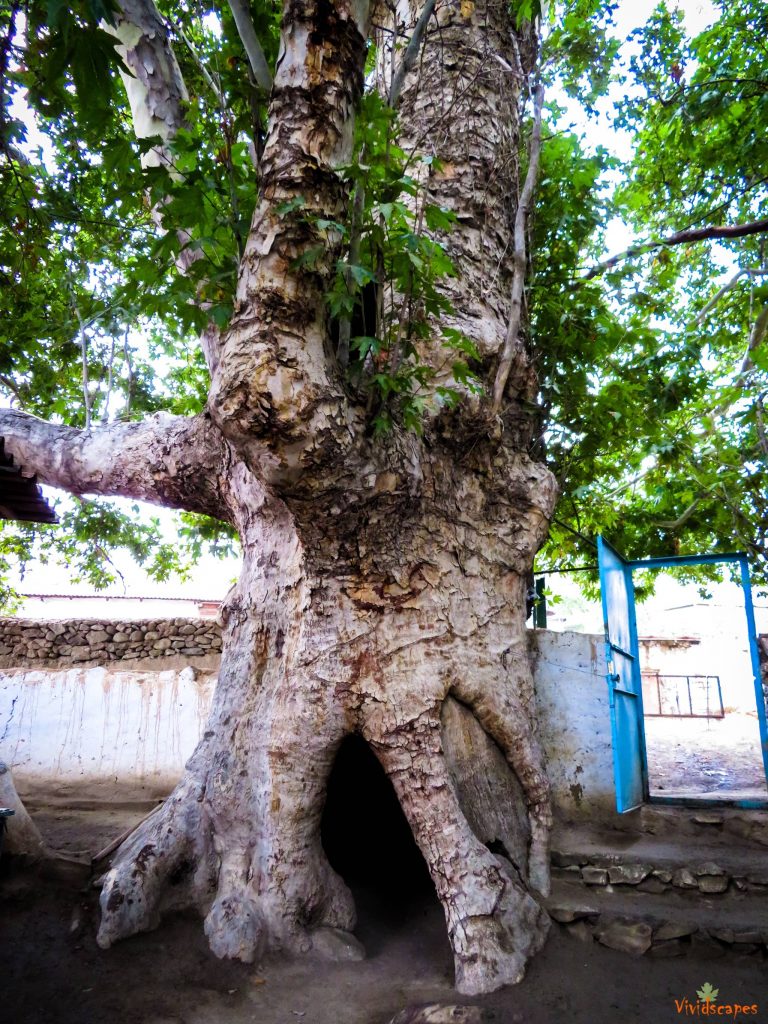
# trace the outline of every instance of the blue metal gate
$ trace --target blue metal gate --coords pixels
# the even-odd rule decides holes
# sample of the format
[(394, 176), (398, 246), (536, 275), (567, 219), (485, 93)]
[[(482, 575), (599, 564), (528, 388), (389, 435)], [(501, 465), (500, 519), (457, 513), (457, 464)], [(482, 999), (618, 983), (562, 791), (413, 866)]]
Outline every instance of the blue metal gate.
[[(764, 770), (768, 781), (768, 727), (765, 696), (763, 692), (748, 561), (744, 553), (716, 555), (681, 556), (630, 561), (625, 559), (602, 538), (598, 536), (598, 557), (605, 636), (617, 809), (622, 814), (649, 800), (647, 763), (643, 719), (642, 689), (632, 573), (634, 569), (663, 568), (674, 566), (704, 564), (738, 564), (743, 594)], [(766, 800), (735, 801), (739, 807), (766, 807)], [(704, 798), (685, 802), (698, 804), (712, 803)], [(652, 797), (653, 802), (666, 802), (664, 797)]]
[(598, 537), (598, 556), (606, 646), (606, 654), (617, 809), (621, 813), (633, 810), (648, 799), (648, 786), (643, 719), (642, 690), (631, 566), (602, 537)]

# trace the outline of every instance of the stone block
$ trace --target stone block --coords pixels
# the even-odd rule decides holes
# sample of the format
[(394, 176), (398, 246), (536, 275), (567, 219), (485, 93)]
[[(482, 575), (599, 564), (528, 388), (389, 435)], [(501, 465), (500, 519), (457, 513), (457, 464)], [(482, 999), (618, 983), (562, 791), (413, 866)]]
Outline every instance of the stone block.
[(658, 927), (654, 932), (654, 942), (663, 941), (686, 937), (695, 933), (698, 929), (696, 925), (689, 924), (672, 921), (667, 921)]
[(698, 878), (698, 887), (702, 893), (709, 894), (716, 894), (723, 893), (728, 889), (729, 881), (728, 877), (724, 875), (720, 876), (707, 875), (703, 875)]
[(673, 885), (679, 888), (688, 889), (693, 889), (698, 888), (698, 883), (696, 878), (688, 868), (682, 868), (675, 871), (671, 880)]
[(647, 878), (637, 885), (638, 891), (657, 895), (667, 891), (668, 887), (666, 884), (659, 879), (651, 876)]
[(589, 865), (581, 868), (581, 876), (583, 881), (589, 885), (606, 885), (608, 881), (608, 871), (604, 868), (599, 868)]
[(584, 917), (586, 913), (576, 910), (556, 908), (549, 909), (550, 917), (557, 922), (563, 924), (570, 924)]
[(608, 877), (611, 884), (620, 884), (637, 885), (641, 882), (650, 874), (652, 869), (650, 865), (636, 864), (619, 864), (608, 868)]
[(622, 919), (616, 919), (604, 924), (600, 922), (595, 931), (595, 938), (603, 945), (632, 955), (639, 956), (646, 952), (652, 945), (652, 928), (647, 922)]
[(693, 873), (697, 876), (721, 876), (726, 875), (726, 871), (714, 862), (706, 862), (697, 866), (693, 869)]

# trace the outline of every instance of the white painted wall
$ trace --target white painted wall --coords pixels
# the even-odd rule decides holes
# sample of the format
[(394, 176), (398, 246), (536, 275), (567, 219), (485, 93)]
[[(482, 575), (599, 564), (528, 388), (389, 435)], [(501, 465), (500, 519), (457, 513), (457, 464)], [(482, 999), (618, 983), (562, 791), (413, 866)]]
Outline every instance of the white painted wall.
[(204, 729), (215, 677), (210, 674), (197, 676), (192, 668), (158, 671), (122, 671), (98, 667), (63, 670), (25, 670), (0, 673), (0, 757), (11, 766), (21, 798), (48, 803), (83, 801), (126, 801), (149, 800), (168, 795)]
[[(117, 667), (58, 670), (23, 670), (0, 672), (0, 757), (12, 767), (20, 796), (40, 803), (149, 800), (166, 795), (176, 783), (204, 728), (215, 679), (214, 673), (196, 675), (192, 669), (156, 671), (120, 671)], [(537, 631), (530, 635), (536, 659), (536, 678), (542, 737), (558, 809), (572, 817), (611, 810), (613, 806), (612, 761), (602, 639), (578, 634)]]
[(570, 632), (536, 630), (530, 634), (535, 662), (535, 679), (541, 740), (547, 761), (555, 806), (561, 815), (571, 818), (609, 816), (615, 811), (615, 799), (610, 718), (603, 637)]

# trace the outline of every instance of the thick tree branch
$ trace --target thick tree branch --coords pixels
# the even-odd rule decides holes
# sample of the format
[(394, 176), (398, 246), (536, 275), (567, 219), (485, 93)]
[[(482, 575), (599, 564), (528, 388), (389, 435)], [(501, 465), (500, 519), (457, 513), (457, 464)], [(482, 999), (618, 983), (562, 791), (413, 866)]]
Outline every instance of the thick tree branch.
[(228, 521), (232, 519), (222, 479), (231, 456), (218, 431), (205, 415), (189, 418), (159, 413), (143, 421), (102, 425), (87, 431), (50, 423), (18, 410), (2, 409), (0, 413), (0, 434), (5, 440), (5, 447), (28, 474), (36, 474), (41, 482), (73, 493), (122, 496), (203, 514)]
[(686, 229), (657, 240), (650, 241), (633, 246), (595, 266), (578, 279), (577, 283), (588, 281), (627, 260), (662, 248), (708, 240), (739, 238), (768, 232), (768, 218), (739, 225), (712, 225), (699, 228)]
[(232, 12), (237, 29), (256, 81), (261, 88), (268, 92), (271, 90), (273, 81), (271, 73), (262, 48), (256, 35), (248, 7), (244, 0), (229, 0), (229, 5)]
[(103, 29), (116, 37), (118, 41), (115, 47), (127, 69), (121, 74), (131, 109), (135, 135), (139, 139), (158, 138), (162, 141), (145, 155), (142, 162), (146, 166), (170, 166), (172, 162), (167, 145), (182, 125), (184, 105), (188, 100), (188, 94), (162, 18), (152, 0), (119, 0), (120, 13), (116, 16), (114, 25), (102, 24)]
[[(175, 56), (166, 25), (152, 0), (118, 0), (120, 11), (113, 26), (102, 22), (102, 27), (117, 39), (115, 47), (126, 68), (121, 74), (130, 105), (134, 131), (137, 139), (158, 138), (159, 142), (141, 158), (144, 167), (163, 166), (174, 175), (174, 161), (169, 145), (184, 123), (185, 105), (188, 101), (188, 95), (181, 71)], [(200, 341), (209, 370), (212, 376), (217, 366), (220, 340), (218, 328), (212, 323), (207, 326)], [(181, 250), (176, 258), (176, 267), (184, 275), (202, 255), (201, 250), (189, 247), (190, 234), (181, 228), (176, 233)], [(152, 218), (160, 230), (164, 231), (162, 202), (152, 208)], [(224, 110), (224, 97), (206, 69), (200, 67)], [(183, 32), (179, 29), (180, 36), (185, 39)]]
[(513, 277), (508, 328), (494, 383), (492, 411), (494, 415), (500, 411), (506, 385), (516, 352), (520, 349), (519, 334), (522, 317), (522, 304), (527, 266), (526, 231), (529, 213), (533, 200), (540, 160), (541, 144), (541, 127), (544, 92), (543, 84), (539, 81), (534, 92), (534, 118), (529, 150), (528, 169), (516, 212), (514, 231)]
[(399, 65), (394, 73), (391, 84), (388, 99), (389, 106), (393, 108), (397, 106), (406, 78), (416, 63), (426, 29), (435, 7), (436, 0), (427, 0), (417, 22)]
[(723, 296), (734, 287), (744, 276), (753, 277), (768, 275), (768, 269), (753, 268), (755, 269), (743, 268), (738, 271), (729, 281), (724, 284), (707, 304), (703, 308), (695, 319), (693, 326), (698, 326), (703, 323), (707, 316), (715, 307)]
[[(229, 440), (244, 453), (268, 441), (284, 463), (282, 469), (299, 470), (311, 447), (348, 445), (354, 414), (333, 372), (327, 326), (326, 292), (334, 271), (340, 240), (317, 226), (318, 220), (339, 220), (347, 204), (347, 191), (336, 169), (351, 160), (354, 111), (362, 90), (368, 23), (368, 0), (316, 0), (302, 4), (285, 2), (281, 46), (269, 109), (267, 139), (262, 159), (262, 187), (240, 268), (233, 321), (223, 341), (218, 370), (213, 378), (209, 409)], [(290, 449), (285, 461), (280, 453)]]
[(760, 347), (768, 332), (768, 305), (765, 305), (757, 317), (750, 336), (745, 354), (740, 368), (738, 384), (742, 384), (744, 376), (751, 370), (754, 364), (752, 358), (752, 354), (759, 345)]

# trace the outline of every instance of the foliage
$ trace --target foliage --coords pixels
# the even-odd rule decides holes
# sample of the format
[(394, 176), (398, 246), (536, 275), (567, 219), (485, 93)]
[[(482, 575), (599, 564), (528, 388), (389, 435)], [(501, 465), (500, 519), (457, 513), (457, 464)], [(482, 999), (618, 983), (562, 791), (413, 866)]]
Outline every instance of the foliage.
[[(175, 47), (189, 95), (185, 126), (173, 142), (173, 174), (157, 168), (142, 170), (141, 156), (154, 142), (135, 140), (113, 40), (100, 26), (114, 8), (111, 0), (85, 0), (77, 4), (37, 3), (6, 7), (0, 18), (0, 387), (15, 405), (44, 418), (84, 427), (86, 414), (81, 365), (81, 345), (88, 350), (88, 398), (93, 422), (136, 417), (161, 409), (187, 415), (203, 409), (207, 393), (207, 370), (195, 336), (206, 321), (199, 304), (221, 325), (229, 319), (237, 266), (258, 188), (248, 147), (263, 144), (265, 100), (247, 72), (247, 61), (227, 13), (221, 33), (204, 18), (172, 3), (163, 10), (171, 22), (185, 27)], [(156, 520), (139, 519), (113, 502), (80, 503), (59, 499), (63, 525), (53, 528), (3, 523), (0, 538), (0, 574), (5, 574), (10, 560), (22, 568), (31, 559), (56, 558), (70, 565), (74, 576), (104, 587), (116, 578), (108, 551), (124, 548), (158, 580), (181, 571), (205, 549), (224, 554), (231, 544), (231, 531), (222, 524), (199, 525), (198, 517), (187, 516), (178, 526), (178, 542), (170, 546)], [(254, 14), (262, 45), (271, 60), (276, 58), (278, 5), (267, 1)], [(186, 231), (184, 243), (201, 256), (184, 275), (175, 266), (182, 244), (176, 231)], [(162, 232), (150, 212), (159, 199), (164, 202)]]
[[(618, 263), (603, 275), (579, 283), (585, 267), (598, 262), (601, 226), (618, 217), (642, 239), (660, 238), (693, 225), (748, 222), (768, 215), (765, 167), (768, 120), (768, 51), (756, 41), (765, 37), (765, 7), (745, 2), (721, 4), (718, 21), (695, 39), (686, 39), (681, 14), (662, 3), (631, 41), (629, 63), (613, 70), (617, 111), (610, 114), (614, 126), (632, 132), (634, 152), (622, 165), (599, 148), (589, 153), (576, 135), (554, 134), (544, 146), (544, 169), (534, 251), (532, 318), (539, 351), (547, 452), (564, 491), (547, 547), (538, 558), (542, 568), (594, 563), (593, 537), (601, 531), (632, 557), (740, 550), (751, 553), (755, 578), (763, 583), (768, 576), (768, 499), (764, 402), (768, 391), (768, 351), (764, 343), (751, 354), (752, 365), (741, 370), (751, 330), (768, 297), (768, 277), (745, 274), (707, 310), (723, 284), (740, 269), (765, 269), (765, 236), (661, 249)], [(712, 568), (685, 573), (698, 579), (716, 574)], [(578, 580), (589, 591), (595, 578), (579, 573)], [(564, 111), (553, 109), (554, 124), (562, 123)]]
[[(653, 240), (690, 225), (749, 221), (768, 215), (768, 52), (764, 44), (768, 14), (756, 0), (721, 1), (717, 21), (695, 38), (688, 38), (679, 12), (664, 2), (624, 47), (611, 28), (619, 4), (604, 0), (549, 5), (542, 73), (550, 96), (531, 246), (528, 315), (540, 386), (541, 429), (535, 453), (545, 455), (560, 480), (563, 495), (541, 565), (562, 567), (594, 561), (591, 542), (599, 531), (633, 556), (744, 548), (766, 578), (767, 517), (765, 468), (768, 359), (764, 340), (740, 372), (750, 332), (768, 299), (768, 276), (745, 272), (765, 269), (764, 236), (649, 251), (586, 281), (579, 278), (604, 255), (607, 227), (620, 219), (640, 240)], [(172, 142), (173, 169), (142, 169), (141, 157), (153, 141), (136, 142), (112, 38), (102, 26), (112, 18), (113, 0), (35, 1), (0, 9), (0, 389), (7, 400), (42, 417), (83, 427), (88, 405), (94, 423), (163, 409), (191, 415), (204, 407), (208, 381), (196, 336), (208, 317), (223, 326), (231, 313), (234, 283), (259, 185), (252, 157), (263, 148), (267, 98), (254, 82), (227, 5), (217, 13), (176, 0), (161, 2), (189, 94), (184, 126)], [(320, 236), (341, 243), (342, 253), (328, 291), (328, 317), (351, 330), (347, 387), (367, 402), (373, 430), (385, 430), (395, 421), (418, 431), (428, 410), (475, 388), (473, 343), (455, 332), (435, 329), (451, 311), (445, 285), (456, 272), (446, 252), (452, 217), (430, 200), (430, 177), (440, 162), (410, 162), (396, 144), (396, 115), (370, 90), (363, 100), (356, 127), (355, 161), (341, 172), (351, 193), (348, 216), (312, 225)], [(66, 505), (66, 530), (5, 524), (0, 539), (0, 560), (61, 557), (89, 581), (110, 579), (109, 547), (124, 547), (162, 576), (208, 549), (228, 551), (232, 535), (219, 525), (182, 516), (173, 551), (153, 525), (102, 501)], [(252, 0), (251, 17), (270, 65), (277, 59), (280, 7), (276, 0)], [(576, 107), (597, 129), (616, 128), (632, 139), (632, 155), (620, 157), (568, 123)], [(541, 4), (527, 0), (510, 6), (518, 23), (539, 17)], [(434, 343), (444, 347), (445, 366), (435, 375), (422, 355)], [(176, 264), (184, 246), (199, 257), (182, 274)], [(746, 273), (707, 310), (724, 282), (740, 268)], [(87, 403), (83, 393), (81, 351), (85, 347), (88, 368)], [(162, 202), (163, 231), (151, 212)]]
[[(447, 325), (439, 328), (446, 353), (444, 370), (436, 371), (420, 357), (420, 345), (429, 345), (442, 318), (454, 311), (448, 298), (440, 288), (440, 279), (457, 274), (439, 236), (450, 231), (456, 215), (429, 201), (429, 178), (440, 170), (439, 162), (430, 157), (420, 158), (418, 168), (410, 168), (407, 154), (392, 141), (396, 133), (396, 115), (373, 90), (364, 96), (356, 125), (356, 160), (341, 171), (352, 193), (360, 198), (359, 222), (352, 225), (328, 225), (349, 242), (345, 258), (338, 260), (336, 277), (326, 297), (333, 318), (353, 318), (364, 309), (365, 286), (374, 285), (383, 314), (361, 324), (366, 332), (351, 338), (352, 360), (349, 375), (351, 383), (369, 394), (375, 432), (388, 431), (395, 416), (406, 428), (421, 432), (425, 411), (431, 404), (454, 405), (464, 389), (475, 390), (480, 386), (467, 361), (479, 357), (472, 341)], [(351, 263), (352, 233), (357, 235), (354, 241), (356, 260)]]

